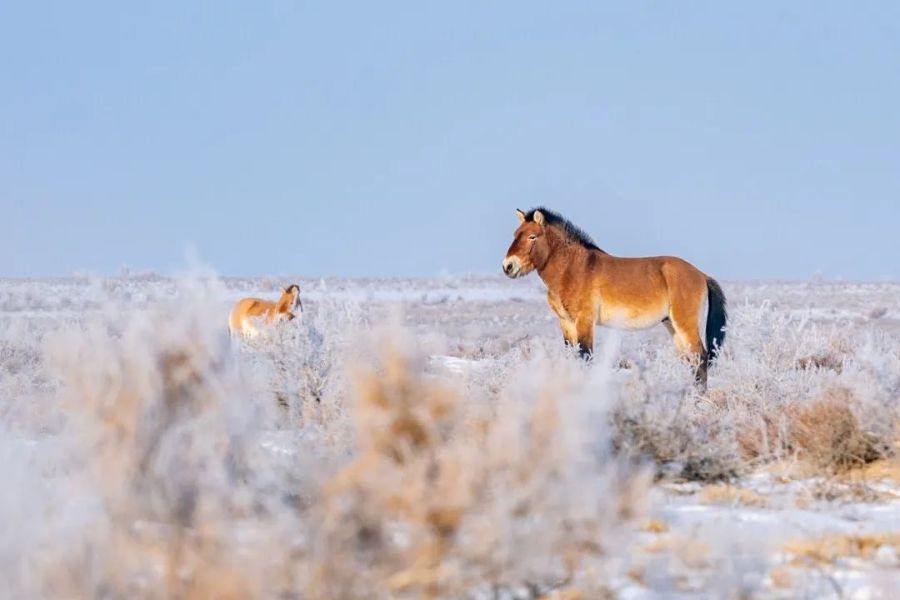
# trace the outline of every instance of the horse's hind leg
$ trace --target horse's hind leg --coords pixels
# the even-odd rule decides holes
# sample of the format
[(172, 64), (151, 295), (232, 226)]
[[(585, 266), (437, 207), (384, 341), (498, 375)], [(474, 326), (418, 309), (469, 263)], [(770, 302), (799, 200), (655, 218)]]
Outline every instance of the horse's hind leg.
[(688, 325), (683, 324), (684, 319), (680, 321), (670, 316), (664, 323), (669, 331), (679, 352), (695, 366), (695, 382), (705, 389), (707, 382), (708, 354), (703, 345), (699, 332), (699, 324), (695, 321)]
[(245, 340), (255, 338), (259, 332), (253, 324), (250, 319), (244, 319), (241, 323), (242, 325), (241, 330), (242, 336)]

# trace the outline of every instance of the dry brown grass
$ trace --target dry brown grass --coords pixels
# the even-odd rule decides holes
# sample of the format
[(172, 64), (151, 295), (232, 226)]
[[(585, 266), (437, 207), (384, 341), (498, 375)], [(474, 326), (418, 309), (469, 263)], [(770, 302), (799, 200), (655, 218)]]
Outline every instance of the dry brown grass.
[(837, 476), (842, 480), (852, 482), (887, 481), (896, 483), (900, 483), (900, 462), (894, 457), (886, 459), (881, 459), (862, 465), (848, 469)]
[[(56, 356), (65, 375), (64, 399), (72, 408), (79, 438), (78, 450), (88, 456), (84, 476), (97, 494), (103, 513), (82, 536), (60, 544), (41, 558), (43, 594), (59, 595), (164, 598), (237, 598), (259, 593), (279, 593), (286, 580), (284, 563), (272, 558), (285, 550), (277, 536), (267, 540), (268, 555), (251, 561), (232, 544), (230, 520), (248, 512), (217, 487), (223, 465), (220, 456), (229, 454), (229, 435), (218, 418), (227, 385), (233, 382), (222, 358), (222, 347), (216, 338), (187, 327), (184, 331), (161, 335), (150, 344), (148, 330), (138, 325), (120, 337), (107, 337), (93, 329), (81, 343)], [(88, 361), (82, 351), (97, 353)]]
[(664, 522), (656, 519), (650, 519), (641, 525), (641, 531), (653, 533), (666, 533), (669, 529), (668, 525)]
[[(233, 479), (254, 477), (244, 450), (230, 438), (222, 413), (228, 392), (237, 383), (214, 338), (188, 329), (148, 340), (148, 330), (141, 328), (117, 340), (99, 335), (77, 347), (106, 349), (105, 360), (85, 362), (80, 351), (62, 356), (66, 397), (80, 417), (82, 449), (91, 457), (87, 475), (97, 491), (105, 513), (97, 526), (42, 559), (46, 595), (206, 598), (277, 596), (301, 589), (307, 598), (442, 598), (463, 596), (481, 584), (563, 590), (584, 566), (602, 567), (608, 540), (638, 513), (649, 480), (608, 458), (601, 462), (577, 443), (564, 374), (529, 402), (511, 398), (494, 405), (466, 402), (457, 390), (427, 373), (418, 359), (389, 345), (372, 369), (362, 369), (355, 380), (353, 420), (357, 434), (344, 465), (333, 473), (323, 471), (318, 488), (295, 491), (305, 499), (287, 509)], [(238, 542), (237, 519), (250, 525), (251, 541)], [(558, 597), (574, 597), (574, 588)]]
[(701, 502), (709, 504), (723, 504), (740, 505), (760, 508), (767, 507), (769, 503), (769, 498), (752, 490), (731, 485), (722, 484), (720, 485), (707, 485), (700, 493), (699, 498)]
[[(358, 456), (326, 485), (323, 498), (325, 544), (334, 547), (342, 543), (351, 546), (344, 551), (330, 552), (327, 559), (319, 563), (314, 581), (321, 582), (322, 588), (313, 590), (319, 598), (335, 593), (334, 585), (357, 570), (370, 572), (345, 581), (363, 585), (349, 587), (340, 593), (349, 597), (374, 589), (387, 589), (428, 598), (437, 597), (459, 577), (445, 563), (464, 514), (474, 501), (477, 493), (478, 475), (461, 464), (467, 457), (465, 452), (446, 451), (457, 442), (459, 406), (453, 393), (441, 386), (412, 376), (408, 360), (398, 353), (388, 355), (380, 371), (362, 375), (357, 385), (358, 399), (356, 410)], [(387, 541), (392, 529), (404, 532), (411, 542), (400, 547)], [(361, 555), (367, 564), (356, 562)]]
[(773, 587), (777, 589), (790, 589), (794, 584), (794, 576), (790, 570), (790, 569), (784, 566), (776, 566), (769, 571), (769, 578)]
[[(118, 314), (101, 333), (86, 327), (66, 343), (72, 354), (58, 375), (65, 385), (59, 430), (79, 442), (64, 446), (73, 456), (45, 461), (49, 492), (41, 491), (58, 506), (47, 512), (62, 516), (24, 548), (37, 552), (9, 552), (6, 571), (33, 585), (16, 597), (181, 597), (428, 598), (465, 597), (476, 588), (500, 598), (525, 589), (530, 596), (601, 598), (636, 560), (647, 559), (646, 583), (666, 593), (687, 581), (695, 588), (734, 585), (768, 557), (733, 556), (729, 531), (684, 531), (657, 520), (644, 523), (647, 557), (631, 542), (628, 521), (640, 516), (647, 485), (621, 457), (625, 455), (654, 459), (664, 476), (721, 481), (775, 460), (786, 477), (834, 475), (797, 496), (799, 502), (884, 499), (871, 480), (898, 479), (896, 464), (871, 458), (890, 455), (890, 412), (900, 372), (895, 347), (876, 337), (854, 339), (852, 354), (830, 355), (830, 333), (786, 318), (767, 330), (771, 310), (748, 319), (749, 307), (735, 308), (732, 343), (717, 365), (708, 396), (695, 393), (685, 367), (644, 341), (623, 344), (625, 357), (585, 366), (552, 353), (540, 343), (543, 325), (528, 322), (529, 309), (509, 312), (486, 332), (468, 324), (477, 308), (453, 309), (444, 303), (419, 310), (427, 319), (412, 322), (419, 332), (447, 333), (446, 313), (455, 309), (459, 339), (440, 337), (441, 351), (469, 348), (482, 362), (450, 376), (438, 362), (420, 363), (422, 352), (379, 346), (374, 356), (342, 349), (333, 330), (349, 330), (340, 314), (293, 329), (239, 357), (220, 351), (208, 331), (177, 312), (151, 316), (135, 330)], [(572, 390), (606, 370), (608, 364), (621, 369), (590, 392), (593, 403), (614, 403), (589, 433), (590, 447), (571, 443), (581, 429)], [(765, 507), (765, 496), (724, 483), (700, 492), (701, 501)], [(280, 401), (288, 412), (255, 423), (249, 414)], [(228, 361), (241, 362), (256, 378), (246, 388)], [(62, 510), (70, 491), (88, 509)], [(610, 435), (620, 441), (619, 454), (608, 452)], [(812, 357), (797, 370), (797, 355)], [(28, 392), (21, 404), (39, 397)]]
[(649, 398), (631, 400), (621, 403), (612, 414), (612, 421), (616, 435), (615, 442), (618, 452), (627, 456), (649, 457), (659, 465), (674, 464), (680, 465), (679, 478), (702, 481), (719, 481), (729, 479), (737, 475), (741, 467), (740, 458), (734, 448), (733, 435), (727, 423), (711, 412), (702, 412), (695, 409), (697, 402), (693, 397), (674, 398), (675, 406), (668, 406), (660, 413), (661, 407)]
[(748, 419), (739, 425), (735, 433), (736, 442), (743, 459), (750, 462), (761, 463), (770, 460), (775, 456), (782, 455), (790, 451), (787, 448), (785, 417), (783, 412), (762, 409), (757, 411)]
[(841, 354), (836, 352), (826, 352), (799, 358), (797, 362), (797, 367), (804, 370), (813, 369), (824, 369), (831, 370), (840, 374), (843, 370), (843, 366), (845, 357)]
[[(159, 311), (126, 323), (100, 323), (59, 341), (54, 359), (62, 385), (61, 397), (72, 410), (73, 449), (83, 458), (71, 480), (91, 489), (97, 504), (89, 525), (59, 540), (39, 557), (40, 596), (179, 598), (275, 597), (300, 594), (309, 599), (465, 597), (478, 587), (533, 590), (533, 596), (558, 590), (556, 597), (603, 597), (608, 551), (631, 533), (627, 522), (640, 517), (650, 475), (613, 456), (601, 413), (594, 415), (597, 397), (581, 400), (577, 388), (586, 384), (581, 364), (565, 361), (551, 371), (537, 359), (512, 381), (533, 383), (526, 389), (499, 386), (490, 394), (469, 389), (466, 393), (429, 369), (411, 344), (400, 346), (384, 340), (356, 373), (355, 386), (340, 372), (328, 371), (328, 382), (284, 397), (294, 417), (280, 426), (303, 428), (290, 461), (263, 453), (260, 432), (271, 433), (265, 407), (274, 414), (277, 395), (268, 390), (248, 409), (242, 371), (216, 329), (197, 313)], [(283, 361), (263, 385), (302, 369), (303, 361)], [(321, 346), (319, 353), (327, 365), (351, 363), (333, 348)], [(277, 338), (291, 352), (303, 345), (298, 340)], [(316, 408), (313, 416), (294, 411), (304, 406)]]
[(853, 394), (848, 388), (834, 387), (827, 390), (823, 397), (804, 405), (786, 407), (785, 413), (789, 422), (788, 426), (790, 445), (800, 453), (803, 458), (827, 470), (839, 471), (860, 466), (885, 456), (885, 444), (864, 429), (853, 409), (854, 399)]
[(805, 461), (799, 460), (777, 460), (763, 465), (757, 471), (770, 474), (780, 483), (786, 483), (793, 481), (815, 477), (821, 474), (821, 470), (814, 465)]
[(643, 551), (652, 554), (657, 554), (668, 552), (675, 556), (682, 563), (692, 568), (702, 569), (708, 567), (713, 554), (713, 550), (708, 543), (702, 540), (682, 534), (663, 534), (642, 547)]
[(837, 477), (831, 477), (827, 479), (811, 482), (798, 491), (794, 498), (795, 506), (806, 510), (818, 502), (831, 503), (835, 502), (850, 503), (875, 503), (896, 501), (900, 495), (883, 489), (875, 489), (863, 481), (844, 481)]
[(634, 511), (647, 479), (622, 480), (622, 486), (607, 496), (593, 498), (569, 484), (585, 475), (570, 469), (581, 460), (565, 442), (560, 386), (539, 393), (534, 405), (504, 404), (488, 414), (479, 405), (463, 401), (459, 394), (439, 380), (421, 375), (421, 369), (403, 352), (388, 349), (377, 369), (360, 375), (356, 388), (357, 452), (353, 460), (325, 485), (321, 502), (315, 509), (322, 523), (316, 545), (325, 550), (315, 561), (308, 593), (321, 598), (393, 597), (430, 598), (458, 597), (484, 582), (500, 587), (526, 584), (540, 588), (570, 581), (584, 565), (603, 563), (609, 519), (621, 523), (637, 516)]
[(817, 369), (818, 370), (830, 370), (839, 374), (843, 372), (845, 362), (853, 353), (853, 349), (848, 339), (841, 337), (832, 340), (828, 348), (812, 354), (802, 357), (798, 359), (796, 365), (798, 369), (805, 370)]
[[(752, 421), (738, 428), (736, 438), (744, 459), (760, 462), (783, 456), (792, 456), (796, 459), (790, 468), (796, 475), (820, 473), (832, 474), (861, 468), (867, 464), (890, 455), (892, 441), (865, 429), (857, 414), (859, 403), (851, 390), (845, 387), (829, 387), (821, 396), (806, 403), (791, 404), (755, 414)], [(796, 460), (810, 465), (812, 469), (797, 464)]]
[(859, 535), (846, 534), (842, 535), (829, 535), (817, 538), (793, 540), (783, 546), (783, 551), (791, 555), (793, 564), (832, 564), (838, 559), (848, 557), (860, 558), (866, 560), (872, 559), (876, 551), (883, 546), (889, 546), (895, 549), (900, 548), (900, 533), (883, 533), (881, 534)]

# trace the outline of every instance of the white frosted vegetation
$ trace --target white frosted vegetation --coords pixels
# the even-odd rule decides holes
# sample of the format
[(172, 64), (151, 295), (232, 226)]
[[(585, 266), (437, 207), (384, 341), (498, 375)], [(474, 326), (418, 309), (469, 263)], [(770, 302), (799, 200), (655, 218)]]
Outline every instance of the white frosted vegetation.
[[(623, 335), (600, 331), (595, 362), (586, 366), (566, 351), (538, 284), (489, 279), (301, 281), (304, 315), (247, 343), (230, 341), (225, 322), (231, 302), (244, 295), (271, 296), (290, 281), (226, 280), (205, 276), (180, 282), (156, 277), (0, 282), (0, 519), (9, 524), (0, 535), (0, 594), (12, 597), (62, 596), (383, 598), (536, 597), (551, 590), (644, 597), (683, 591), (706, 595), (835, 593), (828, 572), (847, 590), (877, 590), (875, 572), (890, 560), (900, 509), (892, 467), (900, 391), (900, 286), (889, 284), (744, 284), (727, 286), (731, 318), (728, 339), (705, 396), (694, 391), (690, 367), (678, 359), (663, 329)], [(797, 537), (868, 535), (849, 544), (840, 565), (798, 550)], [(872, 463), (881, 469), (862, 481), (850, 477)], [(650, 516), (662, 525), (641, 530)]]
[[(465, 395), (472, 387), (427, 369), (422, 346), (397, 326), (374, 337), (358, 307), (344, 303), (313, 302), (299, 323), (274, 330), (248, 344), (231, 342), (222, 324), (224, 290), (209, 282), (189, 285), (138, 304), (106, 299), (76, 322), (44, 331), (38, 356), (7, 338), (8, 369), (43, 374), (59, 426), (43, 432), (42, 419), (10, 419), (4, 430), (4, 449), (10, 454), (12, 486), (0, 506), (19, 528), (2, 542), (7, 593), (13, 596), (297, 596), (326, 598), (391, 597), (454, 597), (475, 593), (483, 587), (545, 589), (578, 580), (583, 587), (599, 586), (608, 551), (640, 508), (639, 496), (647, 478), (611, 457), (599, 407), (585, 401), (604, 381), (581, 376), (582, 366), (565, 360), (553, 378), (539, 357), (509, 367), (507, 385), (493, 394)], [(24, 406), (37, 380), (4, 377), (4, 394)], [(114, 295), (126, 293), (127, 282), (116, 282)], [(580, 565), (592, 565), (593, 578), (586, 577)]]

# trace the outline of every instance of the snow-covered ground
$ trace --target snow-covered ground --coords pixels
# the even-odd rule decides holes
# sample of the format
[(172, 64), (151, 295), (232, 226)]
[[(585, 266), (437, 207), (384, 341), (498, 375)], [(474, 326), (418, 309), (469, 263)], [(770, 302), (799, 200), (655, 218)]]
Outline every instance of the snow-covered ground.
[[(103, 279), (0, 280), (0, 474), (6, 481), (0, 496), (0, 518), (10, 525), (0, 536), (0, 562), (7, 578), (1, 596), (43, 595), (57, 579), (62, 590), (76, 577), (58, 573), (65, 552), (84, 553), (94, 537), (80, 535), (122, 492), (90, 490), (93, 468), (134, 469), (98, 455), (128, 434), (140, 442), (148, 433), (116, 412), (136, 396), (159, 394), (160, 386), (208, 386), (214, 396), (252, 398), (265, 420), (231, 400), (220, 402), (228, 438), (251, 420), (258, 425), (247, 462), (288, 478), (303, 489), (305, 479), (326, 480), (364, 448), (366, 441), (351, 441), (362, 420), (353, 416), (352, 380), (371, 352), (383, 349), (378, 330), (402, 331), (422, 359), (421, 374), (444, 381), (474, 403), (483, 398), (514, 399), (529, 368), (539, 385), (551, 382), (556, 373), (573, 369), (575, 396), (604, 397), (604, 410), (621, 415), (630, 433), (605, 433), (635, 449), (633, 469), (653, 469), (657, 478), (640, 496), (644, 506), (615, 532), (616, 543), (603, 548), (606, 587), (622, 598), (797, 597), (824, 598), (892, 598), (900, 587), (900, 471), (893, 463), (891, 430), (900, 404), (900, 283), (725, 282), (732, 320), (723, 360), (711, 372), (709, 395), (695, 394), (663, 328), (624, 334), (601, 330), (597, 363), (585, 368), (558, 349), (560, 335), (538, 279), (510, 281), (500, 276), (447, 277), (435, 279), (337, 279), (275, 278), (186, 281), (147, 276)], [(278, 339), (233, 347), (225, 355), (238, 366), (211, 383), (176, 374), (173, 382), (154, 383), (148, 373), (165, 373), (169, 358), (179, 365), (180, 355), (150, 352), (171, 340), (214, 340), (224, 332), (230, 304), (244, 296), (277, 297), (279, 286), (299, 283), (306, 313)], [(836, 469), (807, 460), (799, 447), (766, 439), (761, 450), (743, 434), (789, 430), (791, 423), (771, 423), (763, 416), (793, 405), (801, 406), (844, 389), (865, 433), (887, 444), (875, 463)], [(693, 477), (686, 465), (701, 454), (707, 461), (741, 461), (710, 476)], [(20, 557), (47, 549), (48, 536), (72, 541), (57, 548), (50, 563), (25, 561)], [(535, 594), (502, 576), (493, 597)], [(77, 405), (88, 397), (98, 399), (85, 426)], [(135, 511), (133, 525), (158, 511), (167, 494), (149, 508)], [(218, 481), (208, 484), (234, 490), (238, 505), (247, 488)], [(176, 457), (152, 454), (170, 470), (180, 468)], [(105, 426), (116, 421), (116, 435), (86, 433)], [(579, 576), (555, 586), (562, 590), (580, 589)], [(527, 562), (528, 548), (518, 547), (508, 559)], [(824, 356), (814, 369), (801, 368), (804, 358)], [(547, 373), (531, 366), (546, 352)], [(169, 485), (150, 476), (140, 486)], [(202, 368), (218, 373), (220, 357)], [(199, 314), (206, 320), (201, 327), (186, 316)], [(465, 569), (462, 557), (444, 567)], [(671, 440), (648, 440), (678, 430)], [(331, 448), (311, 458), (309, 448)], [(456, 544), (468, 539), (460, 528)]]

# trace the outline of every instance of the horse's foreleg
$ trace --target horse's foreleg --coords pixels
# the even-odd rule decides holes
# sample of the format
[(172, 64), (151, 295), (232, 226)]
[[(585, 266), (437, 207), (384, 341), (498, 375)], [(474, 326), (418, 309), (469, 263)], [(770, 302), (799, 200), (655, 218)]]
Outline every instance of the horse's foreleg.
[(575, 346), (578, 342), (577, 339), (577, 332), (574, 321), (561, 317), (559, 319), (565, 345), (569, 347)]
[(592, 359), (595, 324), (593, 319), (586, 319), (576, 322), (576, 334), (580, 357), (586, 361)]

